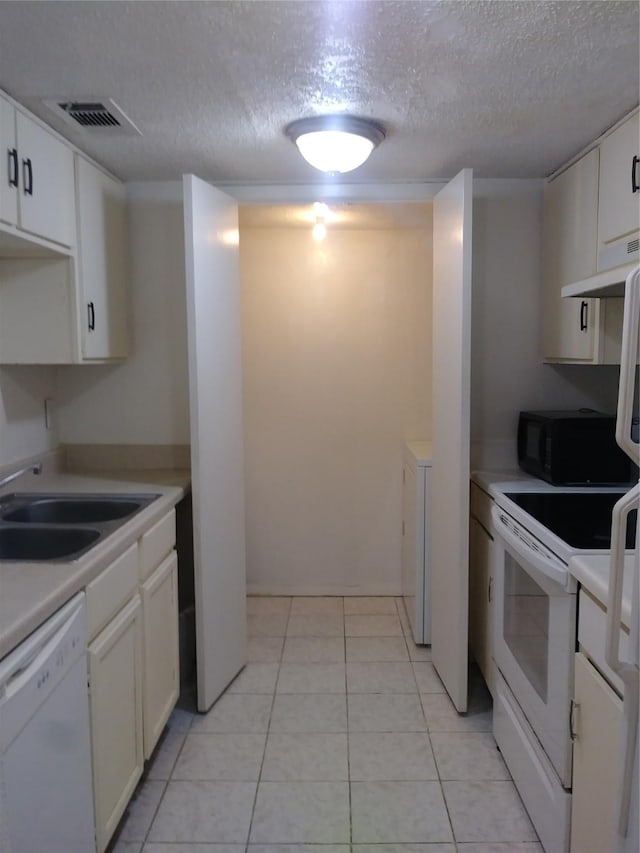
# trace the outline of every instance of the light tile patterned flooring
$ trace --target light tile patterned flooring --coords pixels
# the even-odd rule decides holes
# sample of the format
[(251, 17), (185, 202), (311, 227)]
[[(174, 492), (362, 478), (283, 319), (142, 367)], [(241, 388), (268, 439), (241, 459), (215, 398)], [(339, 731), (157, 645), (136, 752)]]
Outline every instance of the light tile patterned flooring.
[(491, 701), (481, 678), (471, 676), (470, 712), (458, 716), (430, 662), (430, 649), (414, 645), (401, 598), (247, 598), (249, 663), (206, 716), (176, 709), (117, 834), (112, 853), (368, 853), (543, 853), (491, 733)]

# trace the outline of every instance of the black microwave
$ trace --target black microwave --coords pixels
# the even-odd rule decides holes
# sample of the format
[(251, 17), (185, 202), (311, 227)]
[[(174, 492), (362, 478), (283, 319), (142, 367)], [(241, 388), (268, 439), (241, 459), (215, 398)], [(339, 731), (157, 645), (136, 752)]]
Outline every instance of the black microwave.
[(616, 417), (588, 409), (570, 411), (552, 411), (520, 412), (517, 441), (519, 467), (526, 472), (556, 485), (618, 485), (632, 483), (638, 476), (638, 468), (617, 445), (615, 438)]

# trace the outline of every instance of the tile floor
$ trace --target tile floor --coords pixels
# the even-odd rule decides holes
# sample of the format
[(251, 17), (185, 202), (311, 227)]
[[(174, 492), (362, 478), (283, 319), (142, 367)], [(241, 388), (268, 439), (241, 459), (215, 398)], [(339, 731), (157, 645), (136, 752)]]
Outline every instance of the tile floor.
[(492, 736), (490, 698), (481, 679), (471, 674), (470, 712), (458, 716), (430, 662), (430, 649), (414, 645), (401, 598), (329, 598), (249, 597), (248, 602), (248, 664), (206, 716), (177, 708), (112, 844), (112, 853), (445, 853), (543, 853)]

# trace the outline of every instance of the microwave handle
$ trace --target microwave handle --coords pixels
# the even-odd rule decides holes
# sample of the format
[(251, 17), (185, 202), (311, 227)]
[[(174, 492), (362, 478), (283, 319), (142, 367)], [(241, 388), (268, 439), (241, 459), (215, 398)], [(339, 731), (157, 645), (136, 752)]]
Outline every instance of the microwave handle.
[(621, 356), (616, 431), (616, 442), (637, 466), (640, 454), (640, 446), (632, 438), (632, 426), (636, 367), (638, 356), (638, 342), (640, 323), (640, 265), (628, 275), (625, 284)]

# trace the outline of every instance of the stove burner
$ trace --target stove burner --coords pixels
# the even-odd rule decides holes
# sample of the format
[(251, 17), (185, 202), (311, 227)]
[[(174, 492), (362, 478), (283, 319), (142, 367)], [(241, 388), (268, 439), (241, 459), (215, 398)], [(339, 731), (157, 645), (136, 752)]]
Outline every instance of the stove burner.
[[(582, 550), (609, 550), (611, 542), (611, 515), (614, 505), (625, 492), (614, 493), (592, 492), (568, 493), (569, 492), (509, 493), (504, 495), (570, 546)], [(626, 536), (626, 549), (635, 548), (635, 541), (637, 512), (633, 510), (628, 516)]]

